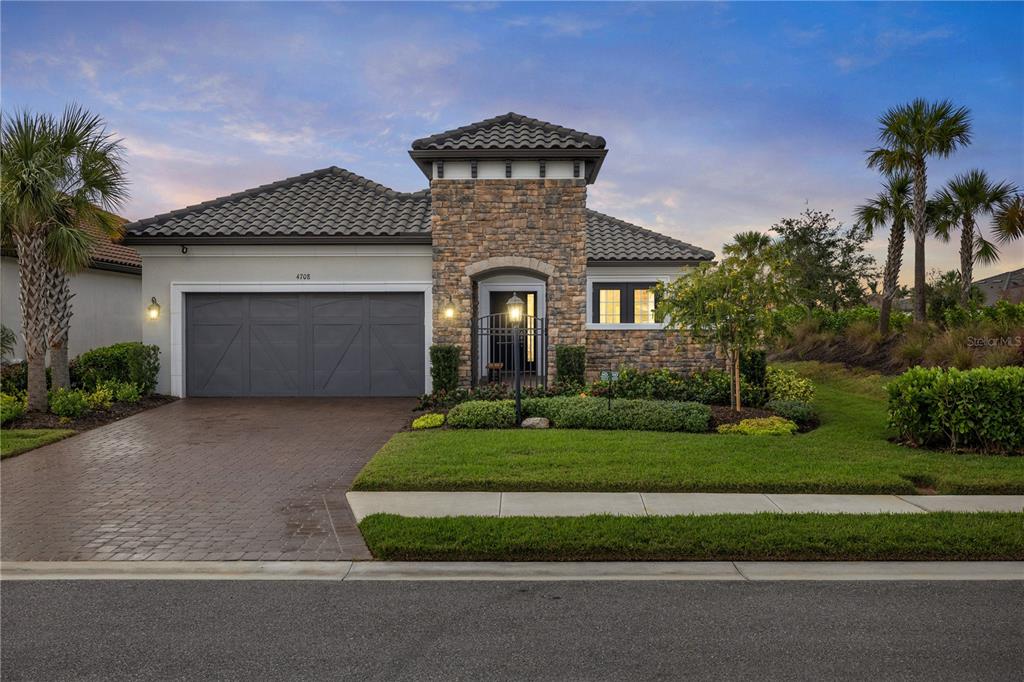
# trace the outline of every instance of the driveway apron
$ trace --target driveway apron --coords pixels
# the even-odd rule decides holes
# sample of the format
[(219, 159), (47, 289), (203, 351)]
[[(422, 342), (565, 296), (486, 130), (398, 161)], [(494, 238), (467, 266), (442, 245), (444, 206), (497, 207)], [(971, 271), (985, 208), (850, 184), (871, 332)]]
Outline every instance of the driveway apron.
[(0, 467), (1, 558), (20, 561), (119, 560), (337, 560), (370, 558), (344, 494), (358, 471), (381, 445), (408, 420), (415, 401), (408, 399), (324, 398), (252, 399), (183, 399), (4, 461)]

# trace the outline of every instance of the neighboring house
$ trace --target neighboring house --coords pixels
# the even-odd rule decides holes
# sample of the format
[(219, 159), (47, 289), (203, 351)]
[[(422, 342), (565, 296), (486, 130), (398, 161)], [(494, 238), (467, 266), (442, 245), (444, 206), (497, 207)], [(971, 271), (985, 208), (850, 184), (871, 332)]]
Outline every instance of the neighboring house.
[[(429, 390), (429, 344), (454, 343), (462, 348), (461, 375), (465, 384), (506, 377), (517, 359), (535, 380), (553, 374), (555, 345), (586, 344), (589, 376), (621, 366), (664, 367), (687, 371), (710, 366), (716, 356), (709, 348), (678, 344), (679, 335), (666, 333), (654, 319), (652, 287), (714, 257), (708, 251), (586, 208), (587, 185), (596, 181), (606, 153), (605, 139), (512, 113), (414, 141), (409, 154), (430, 182), (429, 190), (402, 194), (333, 166), (130, 224), (125, 241), (138, 249), (143, 259), (143, 306), (155, 298), (165, 313), (144, 323), (143, 340), (163, 348), (160, 390), (180, 395), (415, 395)], [(503, 314), (513, 293), (525, 302), (527, 316), (517, 335)]]
[[(92, 265), (87, 269), (71, 277), (72, 302), (73, 314), (69, 336), (69, 357), (74, 357), (93, 348), (120, 342), (141, 340), (143, 311), (139, 306), (142, 285), (141, 262), (137, 251), (102, 234), (96, 233), (96, 242), (92, 252)], [(13, 355), (16, 360), (24, 359), (19, 292), (19, 269), (15, 249), (4, 249), (2, 253), (2, 290), (0, 294), (0, 320), (15, 333), (17, 344)]]
[(973, 283), (983, 294), (985, 305), (991, 305), (1002, 299), (1012, 303), (1019, 303), (1024, 302), (1024, 268), (1021, 268), (978, 280)]

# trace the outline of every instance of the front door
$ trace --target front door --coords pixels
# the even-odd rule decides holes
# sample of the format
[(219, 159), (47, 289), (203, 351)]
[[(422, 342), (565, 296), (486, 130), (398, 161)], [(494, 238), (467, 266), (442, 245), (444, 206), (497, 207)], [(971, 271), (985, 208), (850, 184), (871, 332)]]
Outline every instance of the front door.
[[(489, 337), (489, 355), (485, 374), (490, 381), (501, 381), (514, 378), (513, 373), (517, 355), (520, 369), (526, 374), (536, 374), (538, 365), (537, 294), (533, 292), (525, 292), (517, 294), (524, 302), (524, 317), (517, 323), (512, 322), (507, 315), (508, 302), (515, 292), (509, 291), (495, 291), (490, 293), (490, 310), (493, 315), (497, 314), (501, 315), (494, 331)], [(514, 333), (517, 326), (520, 333)]]

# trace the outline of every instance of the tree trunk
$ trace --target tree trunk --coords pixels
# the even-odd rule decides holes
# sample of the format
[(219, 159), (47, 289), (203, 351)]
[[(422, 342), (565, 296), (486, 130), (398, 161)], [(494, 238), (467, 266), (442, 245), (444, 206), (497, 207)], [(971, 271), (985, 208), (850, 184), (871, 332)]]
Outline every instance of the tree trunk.
[(961, 305), (968, 305), (972, 284), (974, 252), (974, 220), (969, 216), (964, 216), (961, 227), (960, 259), (961, 263)]
[(46, 274), (48, 266), (43, 235), (39, 229), (25, 235), (17, 232), (13, 234), (18, 257), (19, 275), (19, 299), (22, 321), (22, 333), (27, 363), (28, 410), (47, 411), (48, 403), (45, 360), (47, 343), (48, 309), (46, 303)]
[(893, 224), (889, 236), (887, 257), (884, 270), (882, 295), (880, 315), (880, 332), (883, 337), (888, 335), (890, 326), (891, 310), (893, 301), (897, 292), (899, 275), (902, 263), (902, 256), (905, 243), (905, 227), (902, 220), (896, 220)]
[(925, 244), (928, 228), (926, 215), (927, 187), (925, 159), (921, 158), (914, 165), (913, 193), (914, 203), (914, 225), (913, 229), (915, 242), (915, 276), (914, 319), (918, 322), (925, 322), (927, 318), (925, 293), (926, 285)]
[(69, 278), (66, 273), (58, 268), (51, 266), (47, 274), (47, 296), (49, 305), (48, 328), (48, 341), (53, 388), (70, 388), (70, 380), (67, 345), (72, 313), (71, 299), (73, 295), (70, 290)]
[(733, 350), (733, 365), (732, 378), (734, 401), (733, 407), (736, 412), (741, 412), (740, 372), (740, 354), (739, 350)]

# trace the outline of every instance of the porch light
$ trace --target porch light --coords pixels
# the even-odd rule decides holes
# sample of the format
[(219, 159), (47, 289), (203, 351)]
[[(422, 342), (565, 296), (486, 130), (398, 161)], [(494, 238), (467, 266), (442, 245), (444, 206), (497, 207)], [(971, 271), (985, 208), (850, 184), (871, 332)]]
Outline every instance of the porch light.
[(451, 299), (448, 299), (443, 307), (443, 312), (444, 318), (450, 320), (454, 318), (455, 314), (455, 308), (454, 304)]
[(151, 302), (147, 309), (147, 315), (148, 319), (153, 320), (159, 319), (161, 306), (157, 302), (156, 297), (151, 297)]
[(522, 319), (524, 310), (524, 301), (518, 297), (517, 293), (514, 292), (507, 303), (507, 311), (511, 322), (518, 322)]

